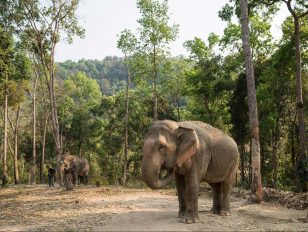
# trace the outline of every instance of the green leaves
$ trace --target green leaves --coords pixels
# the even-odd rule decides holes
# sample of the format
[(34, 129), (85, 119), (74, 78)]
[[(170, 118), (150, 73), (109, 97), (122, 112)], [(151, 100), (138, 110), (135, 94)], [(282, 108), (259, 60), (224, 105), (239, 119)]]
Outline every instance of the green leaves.
[(102, 95), (100, 91), (98, 83), (94, 80), (86, 76), (84, 73), (79, 72), (65, 80), (64, 85), (64, 90), (68, 96), (72, 98), (74, 102), (75, 108), (91, 109), (98, 106), (100, 103), (102, 96)]
[(189, 40), (184, 43), (184, 47), (190, 52), (190, 59), (191, 59), (197, 62), (201, 62), (209, 56), (210, 50), (200, 38), (195, 37), (194, 40)]
[(155, 0), (137, 0), (137, 6), (140, 11), (141, 17), (138, 21), (140, 28), (139, 27), (141, 46), (145, 49), (152, 49), (151, 46), (156, 46), (159, 48), (164, 48), (170, 41), (174, 41), (178, 33), (178, 25), (174, 24), (173, 26), (168, 25), (169, 18), (168, 13), (168, 1), (166, 0), (162, 2)]
[(129, 55), (133, 54), (136, 50), (138, 41), (134, 34), (129, 30), (128, 29), (124, 29), (126, 30), (122, 31), (118, 37), (119, 37), (119, 40), (117, 42), (117, 48), (121, 50), (125, 55)]
[(88, 151), (95, 150), (95, 146), (91, 146), (99, 140), (102, 132), (102, 121), (92, 113), (101, 105), (102, 95), (97, 81), (88, 77), (83, 72), (79, 72), (64, 81), (63, 91), (61, 93), (61, 97), (59, 100), (59, 104), (58, 108), (61, 127), (66, 136), (67, 141), (68, 139), (67, 145), (71, 151), (78, 155), (82, 148)]

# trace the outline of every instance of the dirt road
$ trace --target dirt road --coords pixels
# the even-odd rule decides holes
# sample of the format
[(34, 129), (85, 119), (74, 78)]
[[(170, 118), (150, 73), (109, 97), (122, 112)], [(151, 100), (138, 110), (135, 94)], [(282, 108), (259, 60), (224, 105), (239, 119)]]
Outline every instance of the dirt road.
[(158, 191), (134, 189), (126, 189), (119, 187), (79, 187), (72, 191), (65, 191), (58, 188), (50, 189), (42, 184), (37, 186), (23, 186), (0, 189), (0, 231), (100, 231), (273, 231), (308, 231), (307, 210), (292, 210), (274, 204), (264, 203), (258, 205), (248, 204), (245, 199), (232, 197), (232, 213), (228, 216), (220, 216), (211, 214), (209, 210), (212, 204), (212, 200), (208, 194), (202, 193), (199, 199), (199, 223), (191, 224), (180, 223), (177, 217), (177, 197), (174, 190), (162, 190)]

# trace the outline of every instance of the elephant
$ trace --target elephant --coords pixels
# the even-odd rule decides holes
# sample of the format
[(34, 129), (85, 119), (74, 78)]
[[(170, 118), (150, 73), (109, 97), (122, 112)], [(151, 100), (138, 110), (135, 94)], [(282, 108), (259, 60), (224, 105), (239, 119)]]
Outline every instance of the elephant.
[(64, 171), (64, 177), (65, 185), (67, 189), (71, 189), (72, 188), (71, 183), (72, 181), (73, 186), (76, 186), (78, 182), (82, 182), (80, 181), (81, 179), (83, 184), (87, 184), (88, 182), (89, 168), (89, 164), (87, 159), (78, 156), (72, 155), (68, 154), (70, 153), (66, 153), (61, 157), (61, 161), (60, 161)]
[[(145, 138), (142, 150), (143, 154), (142, 161), (142, 177), (144, 182), (152, 189), (159, 189), (164, 187), (175, 179), (179, 205), (179, 211), (178, 216), (183, 223), (195, 223), (198, 219), (198, 198), (199, 184), (203, 181), (208, 183), (211, 187), (213, 191), (213, 205), (211, 212), (215, 214), (228, 215), (230, 211), (230, 197), (232, 185), (234, 182), (239, 162), (239, 154), (237, 145), (233, 139), (220, 130), (200, 121), (189, 121), (177, 122), (169, 120), (153, 122)], [(166, 175), (162, 175), (165, 171)]]

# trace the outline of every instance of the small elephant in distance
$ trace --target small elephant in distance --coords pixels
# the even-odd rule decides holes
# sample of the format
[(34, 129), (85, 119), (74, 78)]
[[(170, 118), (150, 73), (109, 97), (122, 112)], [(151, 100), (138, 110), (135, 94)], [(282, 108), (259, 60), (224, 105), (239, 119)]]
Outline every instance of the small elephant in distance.
[[(153, 189), (159, 189), (165, 187), (174, 177), (175, 179), (179, 205), (179, 216), (184, 223), (193, 223), (197, 221), (198, 217), (198, 197), (199, 183), (202, 181), (209, 183), (213, 190), (213, 205), (211, 212), (222, 215), (227, 215), (230, 210), (230, 199), (231, 189), (238, 168), (239, 160), (239, 154), (237, 146), (233, 139), (221, 131), (205, 123), (196, 121), (175, 122), (173, 121), (166, 120), (162, 121), (155, 121), (150, 128), (144, 142), (143, 148), (142, 169), (142, 173), (143, 179), (147, 185)], [(162, 170), (169, 170), (165, 177), (161, 177)]]
[(82, 182), (84, 184), (88, 184), (89, 166), (88, 160), (82, 157), (68, 154), (70, 153), (65, 153), (61, 158), (60, 162), (63, 167), (62, 170), (63, 170), (65, 185), (67, 189), (71, 189), (72, 188), (71, 184), (73, 184), (73, 186), (76, 186), (78, 182)]

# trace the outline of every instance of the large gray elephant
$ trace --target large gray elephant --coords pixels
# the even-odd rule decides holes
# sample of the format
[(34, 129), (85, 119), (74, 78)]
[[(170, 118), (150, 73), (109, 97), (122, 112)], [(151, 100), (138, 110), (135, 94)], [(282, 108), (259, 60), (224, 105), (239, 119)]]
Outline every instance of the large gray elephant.
[[(176, 187), (178, 193), (179, 209), (179, 216), (184, 223), (194, 223), (198, 217), (198, 195), (199, 183), (202, 181), (209, 183), (213, 190), (213, 206), (211, 211), (216, 214), (227, 215), (230, 210), (230, 198), (231, 188), (238, 168), (239, 158), (239, 154), (237, 146), (233, 139), (220, 130), (202, 122), (194, 121), (177, 122), (166, 120), (162, 121), (155, 121), (149, 130), (144, 142), (143, 148), (142, 171), (143, 179), (147, 185), (153, 189), (159, 189), (164, 187), (175, 177)], [(166, 177), (161, 177), (162, 170), (168, 170)]]
[(87, 159), (77, 156), (66, 153), (61, 157), (61, 164), (63, 168), (64, 174), (64, 179), (66, 188), (68, 189), (72, 188), (71, 183), (72, 183), (75, 187), (81, 178), (83, 180), (83, 184), (87, 184), (88, 182), (89, 168), (89, 164)]

